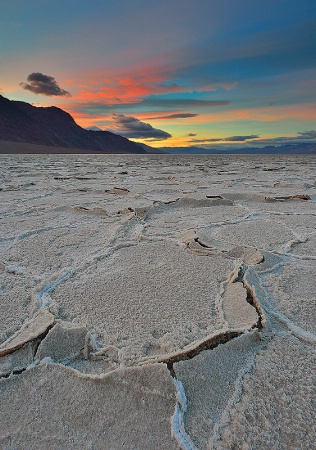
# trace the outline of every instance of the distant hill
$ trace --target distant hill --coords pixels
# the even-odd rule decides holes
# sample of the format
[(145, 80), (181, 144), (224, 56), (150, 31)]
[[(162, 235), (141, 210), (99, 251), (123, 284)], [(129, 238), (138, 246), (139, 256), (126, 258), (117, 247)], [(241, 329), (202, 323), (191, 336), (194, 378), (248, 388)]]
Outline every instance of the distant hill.
[[(76, 123), (70, 114), (57, 107), (36, 107), (28, 103), (19, 101), (11, 101), (0, 95), (0, 153), (122, 153), (145, 154), (208, 154), (212, 155), (241, 154), (316, 154), (316, 143), (299, 143), (276, 146), (267, 146), (262, 148), (254, 147), (239, 147), (224, 150), (215, 148), (211, 149), (198, 147), (164, 147), (156, 149), (144, 144), (138, 144), (123, 137), (107, 131), (102, 131), (98, 127), (82, 128)], [(11, 146), (12, 142), (20, 144)]]
[(8, 141), (47, 146), (95, 151), (106, 153), (147, 153), (143, 148), (123, 137), (119, 136), (107, 131), (97, 131), (85, 130), (76, 123), (70, 114), (57, 107), (35, 107), (28, 103), (17, 101), (11, 101), (0, 95), (0, 141)]
[(165, 154), (165, 152), (160, 149), (154, 148), (149, 146), (145, 144), (137, 144), (140, 146), (147, 152), (145, 153), (154, 154)]
[(299, 143), (297, 144), (290, 144), (278, 146), (252, 147), (235, 148), (219, 150), (220, 149), (210, 149), (198, 147), (164, 147), (160, 148), (164, 153), (171, 154), (201, 154), (206, 155), (211, 154), (217, 155), (240, 154), (316, 154), (316, 143)]
[(94, 126), (90, 126), (92, 127), (85, 127), (86, 130), (97, 131), (104, 131), (98, 127)]

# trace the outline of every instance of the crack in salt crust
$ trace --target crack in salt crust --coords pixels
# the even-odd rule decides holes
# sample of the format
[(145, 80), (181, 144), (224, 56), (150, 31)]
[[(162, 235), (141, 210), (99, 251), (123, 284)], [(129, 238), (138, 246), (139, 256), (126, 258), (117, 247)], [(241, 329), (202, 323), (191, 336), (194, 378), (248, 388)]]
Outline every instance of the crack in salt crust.
[[(6, 392), (12, 384), (28, 379), (41, 390), (41, 377), (51, 384), (50, 371), (57, 373), (62, 383), (66, 378), (101, 387), (111, 379), (141, 390), (141, 401), (136, 393), (135, 414), (145, 410), (147, 399), (156, 394), (161, 400), (156, 422), (161, 424), (168, 448), (228, 448), (225, 436), (231, 433), (235, 418), (230, 414), (248, 394), (247, 386), (254, 378), (261, 355), (271, 347), (268, 343), (286, 336), (299, 342), (305, 348), (314, 348), (316, 340), (314, 331), (296, 323), (294, 305), (290, 317), (278, 301), (278, 294), (287, 299), (283, 284), (274, 290), (271, 280), (278, 276), (281, 281), (288, 266), (310, 272), (315, 256), (303, 251), (312, 247), (314, 236), (313, 220), (316, 215), (314, 199), (316, 189), (310, 167), (304, 160), (300, 162), (305, 178), (303, 185), (295, 172), (293, 159), (280, 168), (277, 161), (269, 161), (268, 167), (262, 157), (255, 166), (250, 159), (245, 159), (246, 170), (233, 160), (223, 160), (227, 168), (220, 169), (207, 158), (200, 164), (189, 158), (170, 158), (167, 168), (154, 156), (150, 163), (142, 156), (132, 157), (128, 167), (114, 156), (109, 165), (100, 159), (79, 158), (75, 165), (81, 170), (73, 170), (57, 157), (43, 158), (43, 168), (49, 181), (44, 183), (31, 172), (32, 156), (22, 158), (24, 180), (13, 188), (6, 178), (2, 178), (3, 215), (0, 221), (0, 291), (4, 307), (3, 326), (7, 327), (14, 310), (17, 316), (12, 328), (5, 328), (0, 349), (0, 389)], [(245, 353), (243, 365), (238, 368), (238, 354), (232, 357), (237, 370), (229, 384), (231, 393), (219, 392), (227, 400), (215, 409), (215, 420), (206, 406), (196, 412), (194, 393), (205, 380), (200, 373), (193, 383), (185, 366), (196, 360), (207, 370), (207, 364), (235, 346), (243, 351), (242, 342), (247, 342), (249, 354)], [(7, 173), (16, 178), (15, 157), (6, 157), (3, 162)], [(152, 370), (157, 382), (147, 388), (145, 372)], [(282, 171), (288, 175), (284, 184), (277, 177)], [(194, 419), (194, 414), (201, 414), (203, 426)], [(166, 431), (165, 413), (169, 422), (169, 435)], [(13, 432), (8, 431), (9, 438), (19, 439)], [(149, 434), (142, 437), (149, 442)]]

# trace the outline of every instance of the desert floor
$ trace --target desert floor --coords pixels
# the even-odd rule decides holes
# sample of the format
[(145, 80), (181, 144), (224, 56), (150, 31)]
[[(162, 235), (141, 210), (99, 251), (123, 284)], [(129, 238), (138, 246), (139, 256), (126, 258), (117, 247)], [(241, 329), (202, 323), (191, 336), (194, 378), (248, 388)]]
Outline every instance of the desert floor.
[(1, 155), (0, 210), (0, 449), (48, 449), (309, 449), (316, 448), (315, 409), (316, 326), (315, 321), (316, 269), (316, 156), (222, 156), (114, 155)]

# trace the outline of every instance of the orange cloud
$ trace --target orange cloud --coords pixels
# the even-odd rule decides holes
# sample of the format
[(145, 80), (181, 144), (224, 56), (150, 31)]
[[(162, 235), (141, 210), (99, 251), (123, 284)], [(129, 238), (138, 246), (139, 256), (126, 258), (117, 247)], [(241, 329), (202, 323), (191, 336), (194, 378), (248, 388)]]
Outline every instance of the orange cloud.
[(76, 100), (87, 101), (98, 101), (102, 100), (106, 103), (131, 103), (139, 101), (143, 97), (150, 95), (164, 94), (172, 92), (180, 92), (188, 90), (179, 86), (175, 83), (168, 84), (166, 79), (163, 77), (157, 77), (145, 76), (137, 77), (133, 77), (117, 77), (110, 82), (104, 81), (100, 82), (98, 86), (94, 87), (82, 85), (83, 87), (78, 91), (74, 97)]
[[(208, 124), (213, 124), (227, 122), (232, 123), (242, 121), (257, 121), (262, 123), (273, 122), (279, 122), (290, 119), (294, 119), (300, 121), (316, 121), (316, 110), (314, 105), (296, 105), (272, 106), (274, 105), (257, 108), (233, 109), (219, 110), (215, 113), (207, 113), (202, 111), (196, 116), (192, 116), (188, 119), (190, 122), (190, 126)], [(88, 126), (95, 125), (103, 127), (110, 126), (112, 112), (105, 113), (101, 114), (91, 115), (80, 110), (75, 102), (60, 106), (70, 112), (78, 123), (82, 126)], [(167, 112), (163, 110), (159, 111), (150, 111), (150, 109), (146, 111), (132, 113), (140, 120), (148, 120), (149, 117), (155, 118), (155, 125), (164, 127), (167, 121), (162, 118)], [(169, 118), (168, 125), (180, 123), (176, 117), (184, 112), (178, 109), (173, 110), (168, 110), (168, 114)], [(96, 94), (92, 101), (99, 101), (100, 97)], [(137, 100), (130, 99), (130, 103), (137, 103)], [(128, 103), (125, 99), (123, 103)], [(76, 109), (71, 107), (76, 105)]]

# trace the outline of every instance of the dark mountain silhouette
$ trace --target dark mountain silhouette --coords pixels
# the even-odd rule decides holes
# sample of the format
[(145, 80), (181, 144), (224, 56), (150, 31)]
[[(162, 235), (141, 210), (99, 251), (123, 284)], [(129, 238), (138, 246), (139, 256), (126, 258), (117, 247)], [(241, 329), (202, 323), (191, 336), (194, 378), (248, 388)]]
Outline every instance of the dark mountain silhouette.
[(0, 95), (0, 140), (19, 142), (49, 146), (96, 151), (107, 153), (147, 153), (143, 148), (125, 138), (106, 131), (94, 131), (86, 130), (76, 124), (71, 115), (59, 108), (55, 107), (35, 107), (28, 103), (17, 101), (11, 101)]
[[(36, 107), (22, 101), (11, 101), (0, 95), (0, 153), (24, 153), (29, 153), (33, 151), (37, 153), (141, 153), (198, 154), (316, 154), (316, 143), (296, 143), (277, 146), (232, 148), (228, 150), (212, 149), (197, 147), (180, 147), (176, 148), (168, 147), (156, 149), (144, 144), (137, 144), (123, 137), (107, 131), (88, 130), (81, 127), (76, 123), (70, 114), (57, 107)], [(19, 143), (15, 149), (11, 146), (12, 142)], [(32, 144), (37, 146), (32, 151)]]
[(0, 140), (23, 142), (38, 144), (56, 146), (62, 146), (62, 143), (60, 139), (47, 129), (46, 130), (38, 123), (18, 108), (16, 104), (0, 95)]

